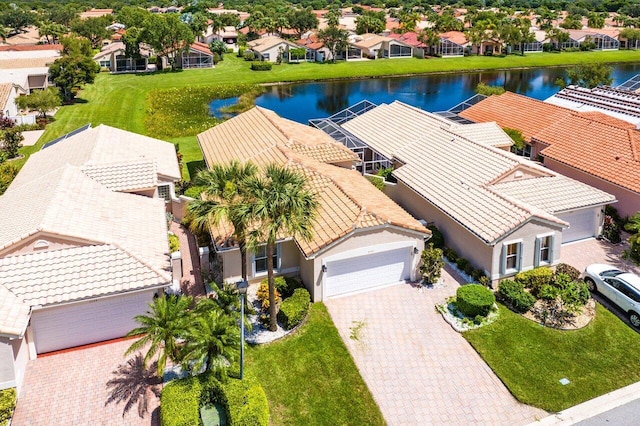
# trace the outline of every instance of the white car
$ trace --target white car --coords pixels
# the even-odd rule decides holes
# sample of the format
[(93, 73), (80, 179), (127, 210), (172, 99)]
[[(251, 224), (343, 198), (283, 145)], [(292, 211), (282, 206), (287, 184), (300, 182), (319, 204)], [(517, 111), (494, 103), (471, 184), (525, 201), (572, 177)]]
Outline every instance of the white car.
[(640, 328), (640, 277), (632, 273), (622, 271), (613, 266), (602, 264), (592, 264), (587, 267), (584, 272), (583, 277), (589, 288), (593, 292), (598, 292), (604, 296), (627, 313), (630, 322), (635, 328)]

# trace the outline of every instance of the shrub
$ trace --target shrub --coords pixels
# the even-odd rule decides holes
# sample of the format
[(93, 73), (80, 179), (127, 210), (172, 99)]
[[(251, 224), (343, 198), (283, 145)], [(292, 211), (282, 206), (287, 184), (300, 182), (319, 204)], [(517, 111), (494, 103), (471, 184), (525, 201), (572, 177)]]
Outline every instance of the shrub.
[(172, 253), (176, 252), (180, 250), (180, 244), (179, 240), (177, 236), (173, 234), (169, 234), (168, 238), (169, 240), (169, 244), (170, 252)]
[(486, 287), (491, 287), (492, 285), (491, 281), (489, 277), (483, 274), (478, 280), (478, 283)]
[(272, 63), (268, 62), (253, 61), (251, 64), (251, 70), (256, 71), (270, 71), (272, 68)]
[(459, 256), (455, 262), (459, 270), (464, 271), (467, 267), (469, 265), (469, 261), (467, 259), (460, 257)]
[(375, 187), (380, 191), (384, 191), (385, 187), (384, 179), (379, 178), (375, 176), (366, 176), (367, 180)]
[(277, 315), (278, 319), (284, 328), (288, 330), (293, 328), (302, 322), (308, 311), (310, 304), (310, 294), (305, 288), (297, 288), (290, 297), (284, 300), (281, 305)]
[(617, 223), (609, 216), (605, 216), (604, 224), (603, 228), (602, 235), (605, 239), (614, 244), (618, 244), (622, 241), (621, 234), (621, 230)]
[(245, 61), (254, 61), (255, 59), (255, 54), (253, 51), (249, 50), (247, 51), (243, 51), (243, 57)]
[(436, 248), (433, 244), (429, 244), (429, 247), (424, 250), (421, 255), (421, 259), (420, 272), (423, 280), (429, 284), (436, 283), (440, 278), (444, 264), (443, 257), (443, 253), (440, 248)]
[(551, 283), (553, 279), (553, 271), (546, 267), (540, 267), (531, 270), (518, 273), (515, 277), (515, 280), (522, 283), (524, 287), (529, 289), (534, 296), (538, 297), (540, 291), (543, 286)]
[(445, 248), (444, 251), (444, 253), (447, 258), (450, 262), (456, 263), (458, 259), (458, 256), (454, 249), (449, 248)]
[(489, 313), (495, 302), (495, 295), (487, 288), (477, 284), (468, 284), (458, 288), (456, 294), (456, 302), (458, 309), (468, 317), (474, 317), (478, 315), (486, 316)]
[(470, 275), (471, 275), (474, 280), (474, 281), (479, 282), (484, 275), (485, 277), (485, 274), (483, 270), (479, 269), (473, 269), (473, 270)]
[(529, 311), (533, 306), (536, 300), (534, 296), (524, 290), (524, 286), (521, 282), (510, 280), (503, 280), (498, 287), (498, 297), (515, 312), (522, 313)]
[(220, 404), (227, 412), (229, 424), (242, 426), (257, 425), (267, 425), (269, 416), (268, 403), (263, 388), (253, 375), (246, 372), (243, 380), (229, 378), (223, 382), (216, 379), (214, 375), (207, 373), (197, 376), (172, 381), (165, 385), (161, 395), (161, 426), (201, 425), (199, 408), (204, 405), (216, 403)]
[(555, 275), (556, 277), (560, 274), (564, 274), (568, 275), (571, 280), (572, 281), (576, 281), (579, 277), (580, 279), (580, 273), (577, 269), (572, 266), (565, 263), (560, 263), (556, 268), (556, 273)]
[[(261, 302), (261, 306), (262, 310), (266, 311), (270, 308), (269, 292), (268, 279), (265, 278), (260, 284), (259, 288), (257, 292), (257, 299)], [(279, 304), (281, 300), (281, 295), (278, 289), (276, 282), (277, 278), (281, 278), (279, 277), (274, 278), (275, 296), (276, 304)]]
[(13, 158), (17, 157), (19, 148), (22, 146), (22, 142), (24, 139), (22, 133), (14, 128), (5, 130), (2, 136), (2, 150), (7, 153), (8, 158)]
[[(303, 287), (301, 283), (298, 279), (290, 277), (283, 276), (279, 276), (274, 278), (274, 286), (276, 290), (282, 298), (286, 298), (290, 297), (293, 293), (295, 289)], [(260, 289), (266, 289), (267, 295), (268, 300), (268, 278), (264, 278), (260, 284)]]
[(426, 227), (432, 232), (431, 238), (427, 241), (432, 244), (433, 244), (434, 247), (440, 249), (444, 248), (445, 242), (444, 237), (441, 231), (434, 225), (430, 225)]
[(10, 388), (8, 389), (0, 390), (0, 425), (3, 426), (8, 423), (9, 420), (12, 416), (16, 403), (16, 392), (15, 388)]
[(471, 263), (467, 263), (467, 264), (464, 269), (464, 271), (467, 275), (472, 276), (473, 272), (474, 274), (475, 269)]

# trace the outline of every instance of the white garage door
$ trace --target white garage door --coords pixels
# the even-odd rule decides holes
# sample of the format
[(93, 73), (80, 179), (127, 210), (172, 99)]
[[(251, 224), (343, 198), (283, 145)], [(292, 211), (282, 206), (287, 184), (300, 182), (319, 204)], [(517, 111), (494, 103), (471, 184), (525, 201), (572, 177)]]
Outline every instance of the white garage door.
[(325, 274), (325, 285), (324, 292), (326, 298), (374, 288), (402, 281), (410, 278), (411, 250), (410, 246), (405, 248), (391, 250), (344, 259), (326, 262), (327, 270)]
[(133, 318), (137, 315), (144, 314), (153, 298), (153, 292), (146, 291), (129, 295), (112, 297), (39, 310), (34, 311), (31, 322), (33, 326), (36, 349), (37, 353), (43, 353), (82, 345), (122, 337), (138, 325)]
[(579, 240), (596, 236), (596, 217), (599, 209), (585, 209), (568, 213), (558, 214), (557, 217), (569, 223), (570, 227), (562, 231), (562, 242), (565, 243)]

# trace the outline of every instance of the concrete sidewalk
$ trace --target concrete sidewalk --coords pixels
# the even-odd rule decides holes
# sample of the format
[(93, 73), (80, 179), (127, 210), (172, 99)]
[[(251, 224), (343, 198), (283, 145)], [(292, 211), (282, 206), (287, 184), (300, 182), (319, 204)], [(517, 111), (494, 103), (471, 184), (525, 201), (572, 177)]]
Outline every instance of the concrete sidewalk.
[(555, 425), (571, 425), (621, 406), (640, 398), (640, 382), (628, 386), (603, 395), (544, 418), (539, 421), (533, 422), (528, 426)]

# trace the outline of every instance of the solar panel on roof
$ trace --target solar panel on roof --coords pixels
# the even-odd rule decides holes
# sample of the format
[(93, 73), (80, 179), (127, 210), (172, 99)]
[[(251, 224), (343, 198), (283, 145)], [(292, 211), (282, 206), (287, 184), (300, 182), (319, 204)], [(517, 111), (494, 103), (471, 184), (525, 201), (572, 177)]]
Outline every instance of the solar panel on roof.
[(55, 144), (72, 136), (88, 129), (92, 127), (90, 123), (86, 125), (72, 131), (64, 135), (45, 144), (41, 149), (45, 149)]

